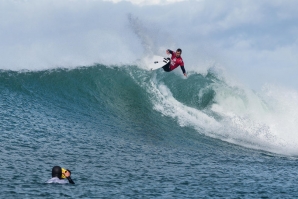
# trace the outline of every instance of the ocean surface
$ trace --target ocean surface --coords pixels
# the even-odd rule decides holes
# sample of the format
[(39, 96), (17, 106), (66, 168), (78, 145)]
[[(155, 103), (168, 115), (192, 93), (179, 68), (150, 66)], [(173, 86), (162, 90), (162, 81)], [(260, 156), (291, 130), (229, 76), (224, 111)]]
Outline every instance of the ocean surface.
[[(295, 110), (295, 94), (268, 87), (261, 93), (235, 85), (220, 76), (215, 69), (210, 68), (206, 74), (190, 73), (188, 78), (184, 78), (179, 68), (169, 74), (160, 70), (148, 71), (138, 65), (109, 66), (97, 64), (90, 66), (67, 69), (60, 68), (35, 71), (22, 71), (0, 70), (0, 139), (1, 143), (0, 168), (0, 198), (295, 198), (298, 194), (297, 165), (297, 138), (290, 136), (296, 132), (297, 114), (288, 110)], [(56, 165), (70, 169), (75, 185), (45, 184), (51, 176), (51, 168)]]

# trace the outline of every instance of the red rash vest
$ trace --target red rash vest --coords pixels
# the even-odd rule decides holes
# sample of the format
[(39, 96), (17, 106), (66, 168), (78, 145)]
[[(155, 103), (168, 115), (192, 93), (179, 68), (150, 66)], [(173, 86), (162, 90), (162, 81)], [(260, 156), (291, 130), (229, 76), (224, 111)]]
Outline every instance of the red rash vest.
[(181, 56), (178, 59), (176, 56), (176, 52), (174, 52), (170, 50), (167, 50), (172, 54), (170, 66), (170, 71), (171, 71), (178, 67), (179, 65), (181, 68), (183, 73), (185, 73), (184, 64), (183, 60)]

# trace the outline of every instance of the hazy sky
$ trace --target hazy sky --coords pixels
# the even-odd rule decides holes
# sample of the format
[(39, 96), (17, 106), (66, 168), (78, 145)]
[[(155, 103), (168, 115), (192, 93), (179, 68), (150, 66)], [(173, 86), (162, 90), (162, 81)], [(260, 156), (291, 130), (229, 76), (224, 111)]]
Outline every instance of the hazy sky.
[(166, 48), (175, 48), (179, 47), (183, 49), (183, 57), (188, 71), (199, 71), (200, 67), (217, 64), (226, 68), (228, 72), (236, 76), (251, 87), (256, 88), (267, 82), (292, 88), (298, 89), (298, 54), (298, 1), (292, 0), (265, 0), (261, 1), (245, 0), (226, 0), (222, 1), (214, 0), (186, 1), (155, 0), (151, 1), (133, 0), (129, 1), (63, 0), (0, 0), (0, 48), (1, 58), (0, 69), (8, 69), (17, 70), (22, 69), (37, 70), (58, 67), (71, 67), (96, 63), (113, 64), (122, 64), (131, 63), (140, 58), (150, 51), (155, 54), (162, 54)]
[(124, 1), (133, 3), (134, 4), (142, 6), (147, 5), (164, 5), (172, 3), (186, 1), (184, 0), (105, 0), (103, 1), (107, 1), (115, 3), (124, 2)]

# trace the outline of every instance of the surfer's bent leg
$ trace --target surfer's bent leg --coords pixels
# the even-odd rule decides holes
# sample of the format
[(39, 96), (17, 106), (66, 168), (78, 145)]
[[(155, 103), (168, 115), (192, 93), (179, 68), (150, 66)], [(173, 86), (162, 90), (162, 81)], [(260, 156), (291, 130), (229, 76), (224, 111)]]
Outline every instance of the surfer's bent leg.
[(165, 72), (170, 72), (171, 71), (170, 68), (170, 61), (169, 63), (162, 67)]

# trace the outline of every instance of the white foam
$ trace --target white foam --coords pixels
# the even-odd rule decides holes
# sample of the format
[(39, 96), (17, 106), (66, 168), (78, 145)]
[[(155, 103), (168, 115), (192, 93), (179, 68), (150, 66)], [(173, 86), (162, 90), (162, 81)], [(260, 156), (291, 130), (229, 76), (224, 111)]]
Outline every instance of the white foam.
[(142, 80), (141, 85), (146, 88), (150, 94), (154, 109), (163, 115), (174, 119), (182, 127), (191, 127), (201, 134), (246, 147), (287, 155), (298, 155), (298, 92), (284, 88), (270, 85), (266, 85), (262, 91), (257, 93), (233, 81), (232, 86), (222, 81), (215, 82), (209, 86), (216, 92), (214, 103), (210, 109), (200, 110), (187, 106), (175, 99), (170, 90), (163, 82), (157, 79), (156, 73), (153, 73), (148, 84)]
[(298, 155), (298, 107), (298, 93), (294, 90), (288, 90), (284, 88), (266, 85), (262, 92), (256, 93), (251, 91), (250, 89), (238, 87), (230, 87), (221, 85), (217, 85), (216, 92), (216, 104), (212, 105), (212, 110), (224, 118), (221, 122), (224, 127), (222, 133), (228, 134), (229, 140), (232, 142), (268, 151), (286, 154)]
[(194, 108), (189, 107), (176, 100), (173, 96), (169, 89), (162, 83), (155, 84), (152, 82), (151, 86), (151, 91), (154, 95), (154, 109), (162, 113), (163, 115), (171, 117), (177, 120), (178, 124), (183, 127), (184, 126), (191, 126), (198, 130), (199, 132), (204, 133), (209, 132), (211, 133), (217, 130), (220, 126), (218, 122), (213, 118), (209, 116), (203, 112)]

